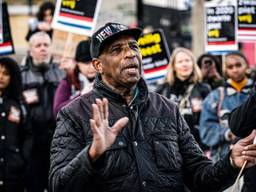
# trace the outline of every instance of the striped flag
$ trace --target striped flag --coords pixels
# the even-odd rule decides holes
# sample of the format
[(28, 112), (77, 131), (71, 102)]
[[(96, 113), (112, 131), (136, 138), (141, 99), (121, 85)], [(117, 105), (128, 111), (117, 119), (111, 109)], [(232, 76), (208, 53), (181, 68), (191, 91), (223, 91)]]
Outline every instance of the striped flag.
[(96, 0), (92, 1), (86, 0), (81, 1), (71, 0), (58, 0), (56, 6), (56, 10), (54, 16), (52, 27), (56, 29), (65, 31), (69, 32), (86, 36), (91, 36), (94, 31), (95, 26), (101, 1), (102, 0)]

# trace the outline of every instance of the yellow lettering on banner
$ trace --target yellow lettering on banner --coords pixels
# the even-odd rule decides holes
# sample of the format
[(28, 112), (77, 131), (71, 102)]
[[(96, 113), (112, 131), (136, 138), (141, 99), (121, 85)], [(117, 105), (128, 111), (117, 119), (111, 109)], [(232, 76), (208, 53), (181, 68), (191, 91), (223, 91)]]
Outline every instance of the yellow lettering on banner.
[(208, 33), (208, 37), (216, 37), (216, 38), (220, 36), (220, 31), (217, 29), (213, 30), (210, 30)]
[(160, 44), (155, 44), (157, 45), (149, 46), (151, 47), (141, 48), (140, 50), (143, 57), (148, 56), (159, 53), (163, 52), (162, 51)]
[(252, 18), (253, 20), (252, 15), (246, 14), (248, 15), (242, 15), (238, 17), (239, 21), (241, 22), (245, 22), (252, 23)]
[(155, 33), (157, 34), (148, 34), (144, 36), (139, 38), (138, 43), (139, 46), (144, 46), (148, 44), (156, 44), (161, 42), (161, 37), (159, 33)]
[(69, 8), (74, 9), (76, 5), (76, 0), (63, 0), (62, 3), (62, 5), (66, 7), (71, 7)]

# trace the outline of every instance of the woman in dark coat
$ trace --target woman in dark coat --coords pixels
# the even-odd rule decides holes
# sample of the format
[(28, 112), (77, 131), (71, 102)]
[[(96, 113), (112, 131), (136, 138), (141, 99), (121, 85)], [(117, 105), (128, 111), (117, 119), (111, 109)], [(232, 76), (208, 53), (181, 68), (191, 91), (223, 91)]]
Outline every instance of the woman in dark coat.
[(24, 179), (26, 164), (29, 157), (31, 145), (31, 136), (30, 127), (27, 123), (26, 119), (27, 115), (26, 111), (21, 101), (21, 92), (22, 88), (21, 79), (19, 68), (16, 62), (10, 58), (6, 57), (0, 59), (0, 192), (24, 192)]
[(202, 75), (200, 70), (197, 64), (196, 64), (194, 56), (191, 51), (185, 48), (176, 48), (173, 52), (167, 69), (167, 73), (166, 78), (164, 83), (157, 88), (157, 92), (165, 96), (174, 102), (178, 104), (181, 113), (184, 117), (190, 129), (196, 140), (205, 151), (206, 147), (201, 143), (199, 135), (199, 121), (202, 104), (203, 99), (205, 98), (210, 91), (210, 86), (201, 82), (202, 80)]

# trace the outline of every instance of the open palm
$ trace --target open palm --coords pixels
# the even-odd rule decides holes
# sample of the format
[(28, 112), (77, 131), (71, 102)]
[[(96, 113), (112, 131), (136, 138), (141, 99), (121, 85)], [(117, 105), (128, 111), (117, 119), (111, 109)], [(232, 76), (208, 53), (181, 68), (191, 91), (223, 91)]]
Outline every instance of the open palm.
[(96, 104), (92, 104), (93, 114), (93, 119), (90, 119), (91, 131), (92, 129), (93, 137), (93, 141), (89, 151), (90, 159), (95, 160), (107, 150), (115, 141), (118, 134), (121, 130), (127, 123), (129, 118), (125, 117), (124, 117), (120, 119), (111, 127), (109, 127), (109, 116), (108, 101), (105, 97), (103, 100), (97, 99), (96, 100)]

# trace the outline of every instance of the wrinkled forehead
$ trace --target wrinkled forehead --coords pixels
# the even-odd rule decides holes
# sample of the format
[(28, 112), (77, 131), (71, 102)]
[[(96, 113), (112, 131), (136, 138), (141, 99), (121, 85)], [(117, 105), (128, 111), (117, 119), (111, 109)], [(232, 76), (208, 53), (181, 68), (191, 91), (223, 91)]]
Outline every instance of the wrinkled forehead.
[(35, 36), (34, 37), (32, 36), (29, 42), (30, 46), (34, 46), (40, 44), (49, 44), (49, 45), (51, 44), (51, 40), (49, 36), (47, 35), (39, 35)]
[(132, 36), (127, 35), (124, 35), (120, 36), (116, 38), (110, 39), (106, 42), (102, 48), (103, 52), (105, 50), (107, 50), (112, 47), (120, 45), (120, 46), (124, 45), (128, 43), (133, 43), (137, 44), (137, 43), (136, 39)]

